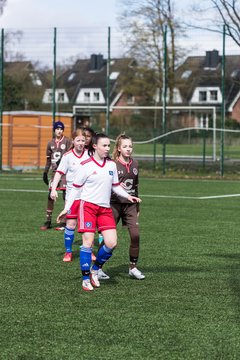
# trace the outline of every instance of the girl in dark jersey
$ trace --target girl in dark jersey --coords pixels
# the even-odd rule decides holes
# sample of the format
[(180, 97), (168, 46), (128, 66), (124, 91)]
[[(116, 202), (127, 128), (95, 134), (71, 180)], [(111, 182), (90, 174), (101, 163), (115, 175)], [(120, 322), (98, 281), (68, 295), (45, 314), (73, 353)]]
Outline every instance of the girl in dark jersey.
[[(129, 262), (129, 275), (134, 278), (141, 280), (145, 278), (142, 272), (137, 269), (137, 265), (139, 254), (139, 239), (140, 241), (138, 220), (139, 210), (139, 203), (131, 203), (125, 198), (123, 198), (112, 192), (110, 203), (116, 223), (117, 224), (121, 218), (123, 226), (127, 226), (130, 235)], [(133, 146), (131, 138), (123, 134), (122, 134), (117, 137), (112, 156), (113, 160), (116, 162), (118, 173), (119, 181), (122, 186), (129, 194), (129, 195), (138, 197), (138, 162), (131, 157), (133, 149)]]

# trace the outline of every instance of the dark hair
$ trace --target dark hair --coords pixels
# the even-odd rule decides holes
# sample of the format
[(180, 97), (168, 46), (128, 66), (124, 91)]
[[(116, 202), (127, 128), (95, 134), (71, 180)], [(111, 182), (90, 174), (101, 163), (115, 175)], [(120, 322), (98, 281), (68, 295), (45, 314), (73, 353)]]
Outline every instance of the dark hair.
[(93, 138), (92, 136), (92, 141), (89, 147), (88, 152), (89, 156), (92, 156), (94, 154), (95, 150), (93, 147), (94, 143), (96, 145), (98, 143), (99, 139), (105, 138), (109, 139), (109, 138), (106, 134), (102, 133), (94, 133)]
[(95, 135), (95, 131), (90, 127), (83, 127), (84, 130), (90, 132), (93, 137)]

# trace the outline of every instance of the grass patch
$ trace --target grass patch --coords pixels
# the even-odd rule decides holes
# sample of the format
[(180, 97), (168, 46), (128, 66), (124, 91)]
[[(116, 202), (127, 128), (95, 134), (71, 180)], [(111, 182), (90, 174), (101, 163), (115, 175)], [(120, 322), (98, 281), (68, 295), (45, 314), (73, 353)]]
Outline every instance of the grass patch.
[[(235, 181), (155, 179), (142, 177), (140, 191), (143, 201), (141, 208), (141, 254), (139, 266), (146, 276), (145, 281), (136, 281), (128, 277), (128, 250), (129, 242), (127, 230), (118, 227), (119, 245), (105, 269), (112, 279), (101, 282), (101, 287), (90, 294), (82, 292), (78, 252), (80, 238), (77, 234), (74, 246), (74, 261), (70, 264), (63, 263), (63, 233), (51, 230), (42, 233), (39, 229), (44, 219), (47, 192), (10, 192), (9, 189), (46, 190), (39, 175), (0, 175), (1, 195), (1, 304), (0, 342), (1, 346), (0, 358), (5, 360), (60, 359), (177, 359), (237, 359), (240, 351), (239, 337), (240, 317), (240, 257), (239, 242), (240, 224), (238, 220), (239, 198), (233, 197), (199, 200), (199, 196), (229, 195), (239, 193), (239, 183)], [(55, 210), (56, 216), (63, 204), (60, 197)]]

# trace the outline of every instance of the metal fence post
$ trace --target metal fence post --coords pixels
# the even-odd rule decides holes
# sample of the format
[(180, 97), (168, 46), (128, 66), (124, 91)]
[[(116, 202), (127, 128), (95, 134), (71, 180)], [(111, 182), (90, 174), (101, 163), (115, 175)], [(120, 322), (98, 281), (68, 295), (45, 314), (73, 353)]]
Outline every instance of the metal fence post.
[(4, 98), (3, 96), (4, 88), (3, 90), (4, 78), (4, 72), (3, 74), (4, 66), (4, 29), (1, 29), (1, 47), (0, 66), (0, 171), (2, 171), (3, 154), (2, 147), (2, 140), (3, 132), (2, 128), (3, 122), (3, 102)]
[(109, 96), (109, 84), (110, 78), (109, 80), (110, 70), (110, 61), (111, 57), (110, 52), (110, 44), (111, 30), (109, 26), (108, 28), (108, 51), (107, 68), (107, 77), (106, 97), (106, 130), (105, 130), (107, 135), (109, 135), (109, 120), (110, 114), (109, 107), (110, 103)]
[(224, 137), (225, 117), (225, 42), (226, 32), (225, 25), (223, 25), (223, 50), (221, 68), (221, 85), (222, 95), (221, 114), (221, 176), (225, 175), (224, 174)]
[(53, 47), (53, 69), (52, 86), (52, 123), (54, 126), (56, 114), (56, 94), (55, 96), (56, 88), (56, 42), (57, 30), (58, 29), (54, 28), (54, 32)]

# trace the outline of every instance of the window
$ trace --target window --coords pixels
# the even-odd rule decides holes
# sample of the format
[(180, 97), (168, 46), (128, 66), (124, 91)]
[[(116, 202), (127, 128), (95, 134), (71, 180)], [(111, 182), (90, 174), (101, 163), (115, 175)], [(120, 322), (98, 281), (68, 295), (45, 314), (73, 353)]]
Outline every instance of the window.
[(48, 102), (52, 102), (53, 100), (53, 96), (52, 92), (49, 92), (48, 95)]
[(192, 71), (191, 70), (187, 70), (183, 72), (181, 76), (182, 79), (188, 79), (192, 73)]
[(68, 78), (68, 82), (69, 81), (73, 80), (76, 74), (76, 72), (75, 74), (74, 72), (70, 74)]
[(207, 92), (205, 91), (199, 91), (199, 101), (202, 102), (206, 102), (207, 100)]
[(118, 78), (119, 74), (119, 72), (112, 72), (109, 77), (110, 80), (116, 80)]
[(217, 90), (210, 90), (210, 101), (217, 101), (218, 99), (218, 94)]
[(232, 71), (231, 76), (233, 78), (239, 77), (240, 75), (240, 70), (238, 69), (236, 69)]
[(84, 92), (84, 102), (90, 102), (90, 92)]
[(59, 91), (58, 96), (57, 102), (64, 102), (65, 97), (64, 96), (64, 92), (60, 92)]
[(33, 85), (40, 86), (42, 86), (42, 82), (37, 74), (38, 73), (30, 73), (30, 76), (32, 80)]
[(99, 102), (100, 98), (100, 96), (99, 92), (94, 92), (93, 95), (93, 101), (95, 102)]
[(133, 95), (128, 95), (127, 98), (127, 104), (134, 104), (135, 100), (135, 99)]

